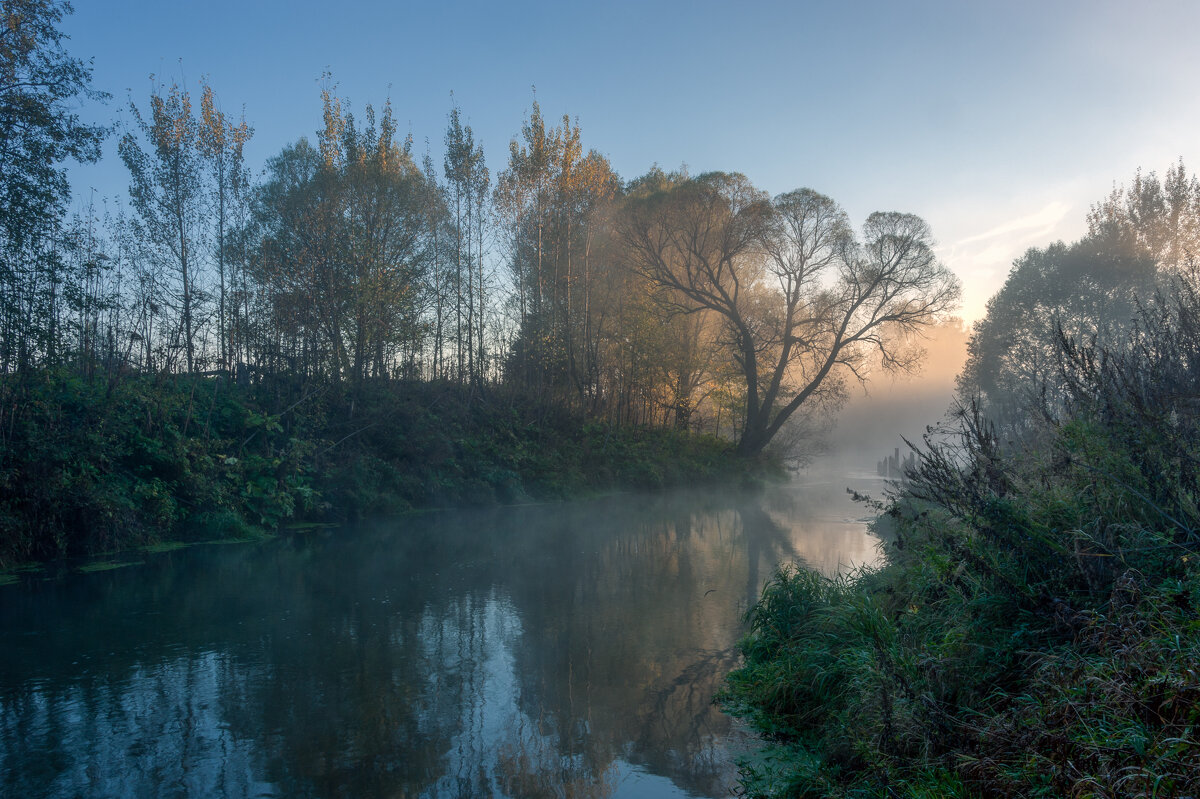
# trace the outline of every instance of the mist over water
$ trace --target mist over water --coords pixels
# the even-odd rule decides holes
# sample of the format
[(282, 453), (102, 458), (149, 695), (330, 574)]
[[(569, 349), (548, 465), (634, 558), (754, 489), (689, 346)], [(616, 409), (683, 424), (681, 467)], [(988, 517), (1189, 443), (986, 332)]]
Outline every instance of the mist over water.
[(925, 351), (920, 370), (916, 374), (891, 376), (878, 367), (865, 389), (857, 385), (850, 386), (848, 403), (837, 413), (835, 425), (826, 437), (827, 449), (807, 471), (811, 473), (839, 473), (876, 475), (876, 463), (899, 448), (901, 458), (909, 452), (903, 439), (919, 444), (927, 426), (942, 424), (955, 398), (955, 380), (966, 360), (969, 331), (956, 319), (928, 330), (928, 338), (918, 342)]
[(143, 564), (88, 574), (71, 573), (0, 588), (0, 795), (19, 796), (377, 796), (727, 796), (734, 783), (733, 757), (753, 742), (710, 702), (724, 674), (735, 665), (743, 615), (779, 563), (798, 561), (828, 574), (876, 559), (876, 542), (844, 487), (872, 490), (878, 481), (810, 471), (799, 480), (758, 493), (686, 492), (660, 496), (622, 496), (594, 502), (437, 514), (252, 544), (212, 545), (139, 557)]

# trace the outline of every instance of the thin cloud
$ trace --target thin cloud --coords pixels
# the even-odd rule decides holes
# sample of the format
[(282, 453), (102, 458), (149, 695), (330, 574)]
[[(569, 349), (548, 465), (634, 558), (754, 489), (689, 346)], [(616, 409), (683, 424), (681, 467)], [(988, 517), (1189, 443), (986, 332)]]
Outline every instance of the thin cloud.
[(1053, 201), (1037, 212), (1008, 221), (979, 234), (957, 241), (954, 246), (961, 246), (1016, 233), (1026, 233), (1030, 236), (1042, 236), (1050, 233), (1065, 218), (1071, 206), (1063, 201)]

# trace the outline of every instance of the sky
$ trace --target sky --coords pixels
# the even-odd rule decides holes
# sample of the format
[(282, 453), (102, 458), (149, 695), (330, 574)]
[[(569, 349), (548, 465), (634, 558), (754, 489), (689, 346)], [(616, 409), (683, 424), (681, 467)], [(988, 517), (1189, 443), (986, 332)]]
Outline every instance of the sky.
[[(401, 129), (440, 164), (447, 114), (456, 103), (482, 143), (493, 176), (501, 170), (535, 96), (547, 121), (569, 115), (582, 128), (584, 145), (605, 154), (621, 177), (631, 180), (653, 166), (741, 172), (771, 194), (808, 186), (837, 200), (857, 225), (875, 210), (914, 212), (930, 222), (941, 258), (964, 281), (963, 319), (979, 319), (1016, 258), (1029, 248), (1083, 235), (1087, 209), (1140, 169), (1161, 173), (1181, 158), (1190, 170), (1200, 167), (1200, 50), (1193, 41), (1200, 26), (1200, 2), (1083, 0), (762, 2), (454, 2), (263, 0), (75, 0), (75, 13), (63, 22), (71, 55), (93, 59), (93, 87), (111, 93), (109, 103), (82, 109), (91, 121), (129, 123), (129, 100), (145, 108), (154, 85), (150, 75), (198, 93), (202, 77), (212, 85), (226, 114), (244, 114), (256, 133), (246, 152), (255, 171), (284, 146), (315, 131), (321, 123), (320, 77), (328, 71), (353, 112), (390, 100)], [(78, 198), (123, 198), (127, 181), (111, 138), (102, 164), (69, 169)]]

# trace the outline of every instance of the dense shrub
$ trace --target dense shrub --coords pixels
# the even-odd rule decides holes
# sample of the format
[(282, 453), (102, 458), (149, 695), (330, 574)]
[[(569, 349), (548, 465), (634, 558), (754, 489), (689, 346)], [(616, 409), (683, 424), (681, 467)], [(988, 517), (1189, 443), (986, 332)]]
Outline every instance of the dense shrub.
[(734, 480), (773, 469), (769, 463), (738, 458), (724, 440), (669, 430), (608, 426), (519, 397), (484, 397), (471, 388), (453, 384), (379, 382), (357, 387), (353, 393), (330, 386), (312, 387), (280, 379), (242, 388), (216, 377), (138, 376), (87, 379), (71, 372), (34, 372), (0, 378), (0, 569), (18, 562), (153, 543), (165, 537), (213, 537), (275, 527), (301, 517), (333, 520), (398, 513), (411, 509), (545, 500), (618, 489), (658, 488), (707, 480)]
[(241, 531), (248, 525), (271, 528), (309, 506), (314, 495), (304, 466), (312, 450), (311, 443), (286, 436), (276, 419), (254, 409), (224, 383), (202, 378), (134, 378), (116, 381), (90, 380), (65, 372), (41, 372), (9, 377), (0, 382), (0, 404), (7, 418), (0, 440), (0, 564), (154, 542), (165, 534), (210, 534), (217, 525)]
[(1031, 436), (1003, 442), (976, 409), (962, 409), (954, 440), (926, 444), (889, 510), (896, 537), (884, 568), (834, 580), (789, 570), (778, 573), (751, 614), (752, 632), (742, 645), (746, 664), (729, 678), (723, 701), (772, 738), (771, 748), (743, 769), (748, 794), (806, 796), (1196, 796), (1200, 791), (1200, 514), (1197, 510), (1200, 413), (1200, 302), (1192, 289), (1182, 288), (1143, 311), (1132, 333), (1120, 347), (1082, 346), (1059, 338), (1059, 397), (1053, 406), (1029, 407)]

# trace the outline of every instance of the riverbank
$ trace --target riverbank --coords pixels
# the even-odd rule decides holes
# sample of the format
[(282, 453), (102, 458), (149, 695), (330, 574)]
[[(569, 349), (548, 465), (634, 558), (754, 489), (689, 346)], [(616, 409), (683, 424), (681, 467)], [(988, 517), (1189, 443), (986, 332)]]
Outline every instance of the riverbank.
[(1197, 374), (1185, 352), (1195, 353), (1200, 326), (1178, 326), (1189, 338), (1158, 333), (1158, 347), (1077, 356), (1066, 412), (1031, 417), (1028, 428), (1002, 438), (971, 408), (961, 414), (957, 440), (924, 448), (903, 490), (885, 508), (895, 536), (884, 567), (833, 580), (795, 567), (779, 571), (750, 615), (752, 631), (741, 645), (745, 665), (730, 675), (722, 698), (727, 709), (748, 719), (769, 741), (767, 749), (744, 764), (742, 776), (748, 796), (908, 797), (1195, 796), (1200, 793), (1200, 523), (1197, 501), (1200, 425), (1195, 404)]
[(398, 513), (418, 508), (504, 504), (590, 495), (616, 490), (761, 480), (778, 469), (771, 462), (738, 458), (727, 443), (713, 437), (655, 428), (608, 426), (526, 398), (488, 394), (455, 384), (382, 382), (360, 388), (352, 395), (332, 387), (275, 384), (238, 387), (225, 378), (133, 375), (113, 379), (40, 371), (0, 382), (0, 569), (24, 562), (143, 546), (165, 541), (246, 535), (297, 520), (337, 521)]

